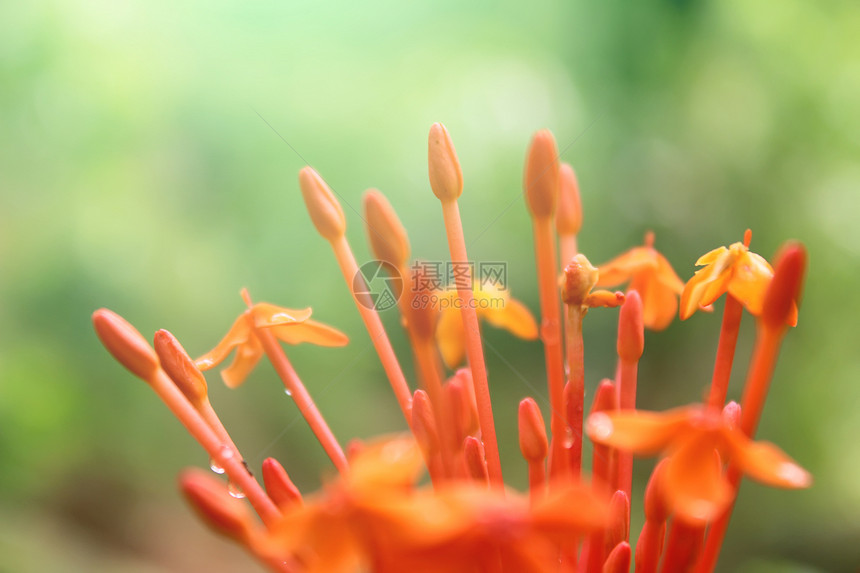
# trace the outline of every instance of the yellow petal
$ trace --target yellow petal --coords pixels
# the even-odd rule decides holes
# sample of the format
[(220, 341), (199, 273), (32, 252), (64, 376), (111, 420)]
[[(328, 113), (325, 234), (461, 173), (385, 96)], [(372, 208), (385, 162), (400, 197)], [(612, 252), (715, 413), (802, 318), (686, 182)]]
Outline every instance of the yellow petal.
[(308, 319), (303, 322), (273, 326), (268, 329), (275, 337), (284, 342), (290, 344), (298, 344), (303, 342), (330, 347), (345, 346), (348, 342), (348, 337), (340, 331), (334, 328), (319, 322)]
[(736, 261), (732, 278), (728, 286), (729, 293), (741, 302), (750, 314), (757, 316), (761, 314), (765, 293), (773, 276), (773, 269), (765, 259), (755, 253), (745, 252)]
[(712, 264), (718, 260), (723, 254), (728, 252), (728, 250), (725, 246), (721, 246), (703, 255), (696, 261), (695, 266), (703, 266)]
[(465, 355), (465, 333), (460, 309), (454, 308), (447, 308), (440, 313), (436, 329), (436, 341), (443, 359), (447, 367), (451, 369), (455, 368), (463, 362)]
[(204, 371), (212, 368), (223, 362), (234, 348), (243, 344), (248, 340), (250, 332), (250, 326), (247, 319), (246, 313), (243, 313), (233, 324), (228, 332), (222, 340), (209, 352), (195, 360), (195, 364), (199, 369)]
[(495, 308), (491, 307), (483, 310), (481, 314), (488, 323), (498, 328), (503, 328), (520, 338), (528, 340), (532, 340), (538, 338), (538, 327), (536, 321), (527, 307), (522, 303), (509, 297), (501, 308)]

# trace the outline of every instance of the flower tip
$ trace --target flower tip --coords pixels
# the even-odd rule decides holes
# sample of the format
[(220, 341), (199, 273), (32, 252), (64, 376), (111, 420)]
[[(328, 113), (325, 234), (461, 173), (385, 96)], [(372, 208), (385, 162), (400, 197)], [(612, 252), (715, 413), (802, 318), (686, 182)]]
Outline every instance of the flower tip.
[(644, 350), (644, 329), (642, 300), (637, 290), (631, 290), (626, 295), (624, 303), (621, 307), (619, 314), (619, 322), (617, 344), (617, 353), (622, 360), (629, 363), (638, 361)]
[(294, 484), (286, 471), (283, 467), (276, 459), (269, 457), (264, 460), (262, 464), (262, 476), (266, 492), (279, 508), (288, 508), (301, 503), (302, 497), (298, 489)]
[(577, 235), (581, 229), (583, 217), (578, 182), (573, 168), (568, 163), (562, 163), (559, 170), (560, 183), (556, 216), (556, 227), (559, 235)]
[(614, 431), (613, 423), (610, 417), (606, 414), (602, 412), (595, 412), (590, 415), (586, 422), (586, 432), (591, 439), (598, 442), (603, 442), (610, 438)]
[(565, 303), (569, 305), (577, 305), (582, 306), (585, 302), (588, 295), (597, 282), (599, 277), (598, 271), (583, 254), (580, 253), (573, 257), (569, 264), (565, 267), (562, 282), (562, 298)]
[(799, 242), (790, 242), (782, 247), (776, 258), (773, 277), (765, 294), (761, 318), (765, 324), (773, 328), (779, 328), (787, 324), (793, 327), (796, 323), (796, 310), (801, 295), (806, 267), (807, 257), (806, 248)]
[(207, 384), (204, 376), (173, 334), (161, 328), (154, 336), (154, 348), (162, 367), (169, 377), (188, 399), (193, 404), (198, 404), (207, 398)]
[(93, 325), (100, 340), (113, 357), (136, 376), (146, 381), (151, 379), (159, 367), (159, 361), (155, 352), (143, 336), (135, 328), (119, 315), (105, 308), (95, 310), (92, 316)]
[(314, 225), (319, 233), (326, 239), (330, 241), (338, 239), (345, 233), (346, 223), (343, 211), (332, 190), (315, 170), (308, 165), (300, 170), (299, 175), (300, 188), (308, 211)]
[(777, 469), (777, 475), (784, 481), (787, 486), (800, 489), (810, 487), (813, 481), (811, 474), (801, 467), (791, 462), (783, 462)]
[(180, 473), (178, 480), (182, 492), (188, 502), (207, 525), (217, 532), (242, 543), (246, 543), (251, 536), (253, 527), (250, 516), (242, 502), (232, 497), (225, 486), (217, 479), (198, 469), (189, 469)]
[(519, 403), (518, 420), (519, 442), (522, 457), (528, 461), (540, 462), (546, 458), (548, 451), (548, 442), (544, 420), (537, 404), (533, 398), (525, 398)]
[(410, 245), (406, 231), (390, 203), (382, 193), (374, 189), (370, 189), (365, 193), (363, 201), (369, 241), (373, 252), (377, 259), (388, 262), (398, 268), (406, 266), (410, 256)]
[(533, 137), (528, 151), (525, 170), (524, 187), (528, 207), (533, 217), (538, 218), (550, 217), (554, 214), (559, 190), (559, 165), (558, 152), (554, 136), (549, 130), (544, 129), (536, 133)]
[(434, 123), (430, 129), (428, 140), (428, 162), (429, 178), (432, 191), (441, 201), (454, 201), (461, 195), (463, 188), (463, 182), (461, 169), (453, 143), (447, 130), (442, 123)]

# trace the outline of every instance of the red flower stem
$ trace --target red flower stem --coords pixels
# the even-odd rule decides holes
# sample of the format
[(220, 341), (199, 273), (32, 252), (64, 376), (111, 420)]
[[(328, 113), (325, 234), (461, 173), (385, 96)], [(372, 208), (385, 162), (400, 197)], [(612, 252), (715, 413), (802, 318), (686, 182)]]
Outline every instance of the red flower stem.
[[(761, 415), (786, 327), (771, 328), (760, 322), (757, 339), (741, 404), (741, 417), (739, 427), (748, 437), (753, 438)], [(734, 505), (734, 500), (721, 517), (714, 522), (709, 529), (703, 553), (695, 569), (696, 573), (711, 573), (716, 565)], [(741, 474), (735, 467), (730, 465), (727, 478), (735, 493), (740, 483)]]
[(534, 503), (545, 495), (546, 481), (546, 475), (545, 464), (543, 460), (527, 460), (528, 469), (529, 491), (531, 503)]
[(471, 270), (467, 264), (468, 258), (457, 199), (441, 200), (441, 203), (452, 263), (463, 263), (469, 277), (461, 277), (456, 284), (462, 307), (461, 311), (465, 330), (466, 349), (469, 366), (471, 370), (478, 412), (478, 416), (485, 452), (490, 485), (503, 490), (504, 485), (497, 439), (478, 319), (473, 296)]
[[(544, 348), (551, 413), (550, 426), (552, 437), (549, 469), (550, 481), (563, 474), (568, 463), (565, 459), (565, 443), (568, 426), (565, 420), (564, 391), (564, 358), (562, 346), (561, 315), (558, 281), (558, 270), (556, 266), (556, 248), (552, 217), (542, 217), (534, 216), (533, 225), (539, 295), (542, 321), (540, 332)], [(582, 421), (581, 416), (578, 425), (573, 419), (575, 448), (579, 448), (579, 454), (572, 450), (570, 457), (574, 462), (577, 475), (581, 460), (581, 447)], [(576, 362), (582, 367), (581, 352), (581, 312), (576, 312), (580, 316), (578, 342), (580, 351), (575, 354), (577, 341), (569, 343), (569, 364)], [(575, 388), (574, 399), (579, 400), (579, 389)], [(577, 322), (576, 318), (568, 318), (568, 324)], [(576, 333), (570, 333), (569, 339), (577, 338)], [(578, 411), (582, 412), (581, 400)]]
[(342, 235), (330, 242), (339, 266), (359, 312), (376, 350), (402, 412), (407, 422), (411, 425), (411, 394), (404, 375), (385, 330), (376, 310), (363, 304), (357, 297), (353, 289), (352, 281), (357, 275), (362, 281), (357, 263), (347, 241), (345, 236)]
[[(619, 410), (635, 410), (638, 371), (638, 361), (629, 361), (621, 359), (619, 362), (618, 375)], [(633, 457), (631, 453), (620, 450), (617, 455), (616, 476), (617, 482), (614, 489), (624, 491), (630, 498), (632, 490)]]
[(292, 366), (274, 335), (262, 328), (255, 331), (267, 356), (284, 385), (291, 395), (299, 410), (334, 465), (341, 474), (346, 473), (349, 468), (347, 460), (343, 450), (295, 370)]
[(666, 546), (666, 550), (661, 569), (661, 573), (673, 573), (681, 571), (687, 571), (692, 567), (702, 548), (703, 538), (705, 530), (704, 526), (696, 526), (674, 519), (671, 525)]
[[(578, 478), (581, 471), (584, 407), (584, 349), (582, 331), (583, 310), (581, 306), (575, 305), (566, 305), (567, 311), (566, 345), (569, 376), (567, 398), (569, 402), (564, 410), (567, 416), (565, 433), (568, 427), (572, 433), (570, 445), (568, 452), (569, 468), (573, 478)], [(558, 441), (562, 442), (561, 438), (564, 434), (557, 437), (553, 430), (553, 445)]]
[(163, 370), (158, 368), (148, 382), (162, 400), (195, 440), (202, 446), (217, 465), (224, 469), (231, 482), (240, 488), (266, 526), (270, 527), (280, 520), (281, 514), (277, 507), (245, 467), (241, 458), (230, 445), (222, 442), (217, 435)]
[(720, 335), (711, 386), (707, 403), (709, 407), (716, 409), (722, 409), (726, 400), (731, 373), (742, 316), (743, 307), (739, 301), (727, 292)]

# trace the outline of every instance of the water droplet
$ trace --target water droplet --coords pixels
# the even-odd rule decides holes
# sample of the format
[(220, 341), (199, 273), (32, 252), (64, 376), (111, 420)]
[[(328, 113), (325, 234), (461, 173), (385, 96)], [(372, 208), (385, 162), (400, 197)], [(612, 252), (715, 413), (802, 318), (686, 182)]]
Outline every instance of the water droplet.
[(229, 481), (228, 486), (228, 491), (231, 496), (238, 499), (242, 499), (245, 498), (245, 494), (240, 487)]
[(287, 388), (284, 391), (287, 396), (292, 396), (292, 394), (291, 390)]
[(574, 434), (572, 428), (566, 426), (565, 433), (563, 443), (563, 447), (566, 449), (570, 449), (574, 444), (575, 439), (574, 438)]
[(217, 463), (214, 459), (215, 458), (210, 458), (209, 466), (212, 472), (219, 475), (224, 474), (225, 470), (220, 466)]
[(234, 458), (234, 452), (231, 447), (227, 445), (222, 445), (220, 452), (221, 456), (224, 460), (228, 460)]

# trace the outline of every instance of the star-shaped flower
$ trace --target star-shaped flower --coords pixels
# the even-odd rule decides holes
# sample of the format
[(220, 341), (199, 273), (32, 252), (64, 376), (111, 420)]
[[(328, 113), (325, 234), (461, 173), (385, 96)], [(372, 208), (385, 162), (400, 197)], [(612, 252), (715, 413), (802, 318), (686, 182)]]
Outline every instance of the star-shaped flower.
[(344, 346), (348, 341), (346, 335), (331, 327), (310, 319), (312, 311), (310, 308), (296, 310), (277, 306), (269, 303), (258, 303), (251, 306), (237, 318), (224, 338), (209, 352), (199, 358), (195, 362), (198, 368), (203, 371), (213, 368), (225, 360), (232, 351), (236, 349), (236, 356), (230, 365), (220, 373), (227, 387), (235, 388), (242, 384), (261, 358), (264, 352), (262, 344), (257, 335), (257, 329), (266, 329), (278, 339), (289, 344), (297, 344), (304, 342), (325, 346)]
[[(511, 297), (509, 291), (489, 282), (485, 283), (475, 282), (473, 292), (475, 307), (479, 318), (498, 328), (502, 328), (523, 339), (532, 340), (538, 338), (538, 329), (537, 324), (531, 313), (525, 305)], [(459, 298), (456, 288), (449, 288), (437, 294), (440, 314), (436, 329), (436, 340), (444, 362), (450, 368), (454, 368), (461, 364), (465, 356), (465, 335)]]
[(733, 497), (734, 491), (722, 473), (722, 464), (729, 461), (744, 474), (764, 484), (784, 488), (805, 488), (811, 485), (811, 476), (772, 443), (752, 441), (719, 412), (697, 406), (690, 406), (661, 413), (638, 411), (599, 412), (591, 415), (587, 422), (587, 433), (595, 442), (639, 455), (653, 455), (661, 452), (669, 458), (661, 487), (662, 493), (670, 509), (685, 520), (697, 523), (710, 521), (721, 514)]
[[(773, 268), (763, 257), (750, 251), (748, 246), (751, 235), (749, 229), (745, 235), (744, 242), (735, 242), (728, 247), (722, 246), (707, 253), (696, 261), (696, 266), (703, 266), (684, 286), (681, 298), (680, 318), (684, 320), (688, 318), (700, 308), (709, 306), (726, 292), (741, 302), (750, 314), (757, 316), (761, 314), (765, 293), (773, 276)], [(789, 324), (795, 327), (797, 320), (797, 311), (795, 307), (789, 319)]]
[(684, 288), (684, 283), (675, 272), (666, 258), (653, 247), (654, 234), (650, 232), (646, 234), (644, 245), (631, 249), (605, 264), (598, 267), (599, 275), (597, 286), (610, 287), (630, 281), (627, 290), (636, 290), (642, 299), (644, 325), (651, 330), (663, 330), (671, 323), (678, 309), (678, 299)]

